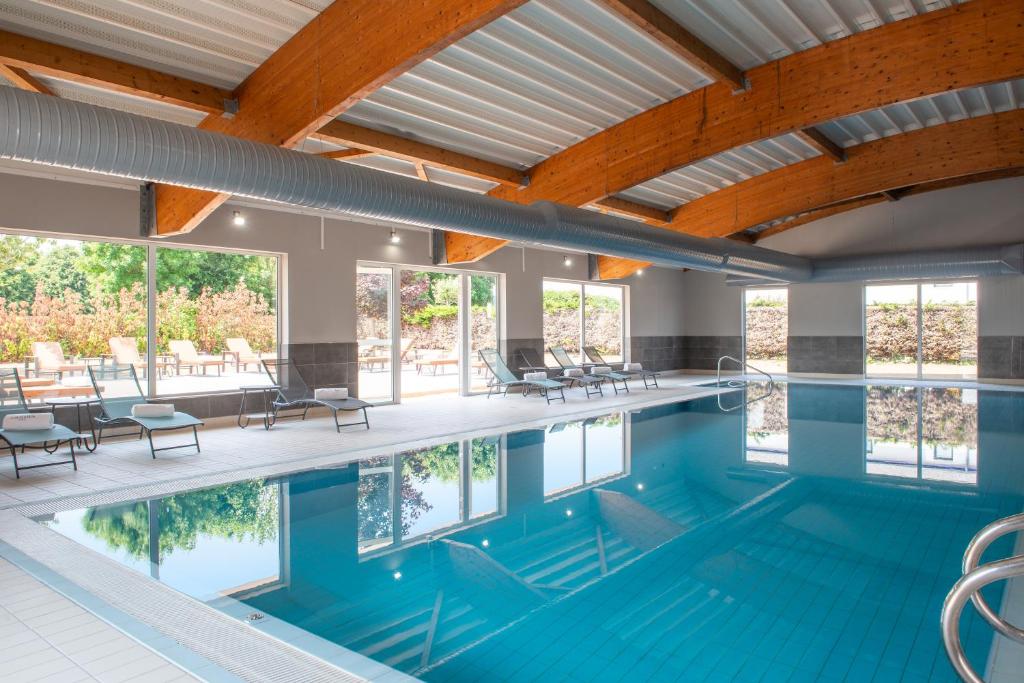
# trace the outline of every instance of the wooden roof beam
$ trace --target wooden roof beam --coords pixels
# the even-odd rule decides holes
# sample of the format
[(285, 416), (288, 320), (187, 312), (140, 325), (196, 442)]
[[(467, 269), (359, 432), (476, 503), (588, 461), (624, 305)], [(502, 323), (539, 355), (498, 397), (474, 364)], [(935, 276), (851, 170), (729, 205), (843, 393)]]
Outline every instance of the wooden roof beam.
[(834, 142), (818, 129), (814, 127), (810, 127), (799, 130), (795, 133), (800, 139), (823, 154), (831, 158), (834, 162), (839, 163), (845, 162), (846, 158), (846, 154), (845, 149)]
[[(263, 63), (234, 91), (240, 108), (235, 118), (206, 117), (199, 128), (268, 144), (293, 147), (340, 115), (359, 100), (463, 37), (523, 4), (526, 0), (423, 0), (402, 4), (401, 21), (395, 21), (395, 3), (363, 0), (333, 3), (300, 30)], [(229, 197), (221, 194), (171, 186), (156, 187), (156, 234), (163, 236), (189, 232)]]
[(216, 87), (64, 46), (6, 31), (0, 30), (0, 64), (11, 67), (79, 84), (107, 89), (126, 94), (167, 103), (217, 116), (224, 114), (226, 102), (232, 99), (231, 93)]
[(376, 152), (360, 149), (351, 148), (349, 149), (333, 150), (319, 153), (319, 156), (338, 160), (363, 158), (376, 155)]
[(5, 64), (0, 63), (0, 77), (3, 77), (17, 87), (29, 91), (49, 95), (53, 95), (52, 91), (46, 86), (33, 76), (21, 68), (8, 66)]
[(428, 144), (360, 126), (342, 120), (332, 120), (309, 137), (334, 144), (374, 151), (379, 154), (416, 163), (425, 163), (431, 166), (517, 188), (525, 185), (529, 181), (526, 173), (520, 170)]
[(734, 90), (740, 90), (746, 87), (743, 71), (723, 56), (680, 25), (676, 21), (646, 0), (600, 0), (604, 5), (627, 21), (646, 33), (663, 46), (717, 81), (724, 82)]
[[(850, 203), (851, 209), (881, 200), (881, 193), (895, 189), (931, 183), (952, 182), (956, 179), (981, 174), (1005, 174), (1024, 166), (1024, 110), (1015, 110), (918, 130), (848, 148), (848, 161), (844, 164), (836, 164), (826, 157), (817, 157), (763, 174), (685, 204), (676, 211), (669, 229), (706, 237), (724, 237), (785, 216), (796, 216), (842, 203)], [(854, 205), (860, 199), (867, 199), (864, 204)]]

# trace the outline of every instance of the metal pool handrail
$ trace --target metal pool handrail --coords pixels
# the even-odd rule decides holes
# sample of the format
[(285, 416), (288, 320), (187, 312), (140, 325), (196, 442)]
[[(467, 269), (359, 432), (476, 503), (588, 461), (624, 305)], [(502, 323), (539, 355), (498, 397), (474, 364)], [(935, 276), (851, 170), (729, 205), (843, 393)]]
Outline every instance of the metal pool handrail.
[[(770, 374), (740, 359), (728, 355), (724, 355), (718, 359), (717, 366), (717, 382), (721, 386), (721, 373), (723, 361), (730, 360), (745, 368), (749, 368), (766, 377), (770, 384), (774, 384), (774, 379)], [(742, 386), (744, 382), (736, 382), (730, 381), (728, 386)]]
[(940, 623), (943, 640), (949, 660), (960, 677), (969, 683), (985, 683), (973, 668), (967, 658), (960, 639), (959, 624), (962, 612), (968, 601), (973, 601), (977, 610), (990, 625), (1008, 638), (1024, 643), (1024, 630), (1002, 619), (986, 602), (980, 592), (981, 588), (994, 582), (1024, 575), (1024, 554), (978, 566), (982, 554), (991, 543), (1002, 536), (1024, 530), (1024, 514), (1017, 514), (997, 520), (980, 530), (968, 545), (963, 558), (963, 576), (954, 586), (944, 601)]

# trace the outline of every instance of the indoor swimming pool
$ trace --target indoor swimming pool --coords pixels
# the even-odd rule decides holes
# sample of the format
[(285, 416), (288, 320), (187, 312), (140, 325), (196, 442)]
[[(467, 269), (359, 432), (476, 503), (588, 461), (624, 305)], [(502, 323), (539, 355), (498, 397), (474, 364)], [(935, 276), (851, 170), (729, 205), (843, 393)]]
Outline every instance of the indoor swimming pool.
[[(767, 387), (760, 385), (707, 398), (447, 443), (267, 480), (251, 480), (154, 499), (57, 513), (38, 520), (61, 534), (218, 609), (315, 653), (358, 652), (344, 661), (357, 674), (375, 661), (426, 681), (955, 681), (938, 633), (941, 602), (958, 577), (967, 541), (986, 523), (1024, 509), (1024, 393), (889, 385), (862, 386), (792, 383)], [(963, 646), (981, 672), (997, 670), (993, 630), (968, 608), (962, 623)], [(1024, 587), (998, 584), (985, 592), (994, 606)], [(1004, 538), (989, 550), (992, 558), (1010, 555), (1013, 539)]]

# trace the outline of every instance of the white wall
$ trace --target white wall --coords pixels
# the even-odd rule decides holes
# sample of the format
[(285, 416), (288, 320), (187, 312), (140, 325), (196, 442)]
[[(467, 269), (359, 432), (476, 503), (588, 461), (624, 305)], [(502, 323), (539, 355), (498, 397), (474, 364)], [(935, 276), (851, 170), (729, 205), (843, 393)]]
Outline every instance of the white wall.
[[(332, 218), (325, 220), (325, 246), (320, 249), (320, 217), (284, 211), (228, 204), (217, 210), (192, 233), (158, 242), (244, 249), (282, 253), (286, 257), (289, 343), (355, 342), (356, 319), (354, 293), (357, 260), (430, 266), (428, 232), (399, 229), (402, 240), (397, 246), (390, 243), (388, 227)], [(139, 239), (139, 198), (137, 190), (0, 173), (0, 229), (46, 231), (76, 236)], [(465, 269), (506, 274), (506, 339), (542, 338), (542, 277), (587, 280), (587, 261), (584, 255), (574, 255), (571, 267), (564, 267), (562, 253), (532, 249), (523, 250), (509, 246), (476, 263), (466, 265)], [(622, 281), (630, 286), (635, 313), (629, 321), (632, 335), (681, 335), (682, 311), (669, 296), (681, 291), (681, 271), (651, 268), (642, 276)], [(231, 212), (240, 209), (248, 219), (244, 229), (232, 225)]]
[(743, 314), (743, 288), (726, 286), (724, 275), (699, 271), (687, 271), (683, 276), (683, 334), (690, 336), (742, 336)]
[(789, 318), (788, 335), (793, 336), (860, 336), (863, 332), (863, 285), (859, 283), (828, 283), (826, 284), (799, 284), (790, 286), (788, 298)]

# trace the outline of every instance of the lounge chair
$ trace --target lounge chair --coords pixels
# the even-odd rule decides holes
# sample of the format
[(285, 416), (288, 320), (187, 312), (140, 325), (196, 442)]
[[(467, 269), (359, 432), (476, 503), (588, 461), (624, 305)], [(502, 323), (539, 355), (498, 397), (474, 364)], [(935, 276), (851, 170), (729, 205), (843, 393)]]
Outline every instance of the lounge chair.
[[(147, 370), (147, 362), (139, 353), (137, 340), (133, 337), (115, 337), (109, 339), (108, 343), (116, 365), (121, 368), (132, 368), (136, 371), (141, 371), (145, 378)], [(156, 368), (159, 374), (172, 364), (159, 356), (156, 360)]]
[(207, 354), (199, 354), (191, 340), (169, 340), (168, 346), (175, 359), (175, 366), (179, 376), (183, 368), (188, 368), (191, 375), (197, 369), (202, 369), (202, 374), (207, 375), (207, 367), (216, 367), (219, 376), (224, 371), (226, 360), (223, 354), (219, 357)]
[[(77, 472), (75, 444), (80, 438), (78, 434), (61, 425), (55, 424), (47, 428), (33, 429), (0, 429), (0, 440), (9, 450), (14, 462), (16, 478), (20, 478), (20, 471), (58, 465), (71, 464)], [(25, 401), (17, 368), (0, 369), (0, 424), (9, 415), (22, 415), (30, 413)], [(68, 443), (70, 450), (70, 460), (64, 460), (24, 466), (18, 464), (18, 449), (23, 453), (26, 447), (41, 448), (48, 453), (54, 453), (63, 443)]]
[[(105, 397), (97, 380), (96, 371), (91, 367), (87, 369), (100, 405), (101, 415), (93, 418), (98, 428), (96, 435), (97, 446), (102, 440), (103, 430), (107, 428), (134, 426), (140, 428), (139, 437), (147, 436), (152, 456), (155, 460), (157, 451), (163, 451), (194, 447), (198, 453), (200, 449), (196, 427), (204, 425), (202, 421), (186, 413), (174, 411), (173, 415), (155, 417), (133, 416), (133, 406), (149, 404), (143, 392), (134, 366), (129, 366), (130, 377), (136, 389), (132, 396), (114, 397)], [(153, 432), (184, 430), (191, 428), (193, 435), (193, 443), (156, 448), (153, 442)]]
[(618, 382), (622, 382), (623, 388), (628, 394), (629, 390), (627, 381), (630, 376), (613, 371), (607, 366), (580, 365), (574, 362), (564, 347), (560, 346), (551, 346), (549, 351), (556, 361), (562, 367), (563, 373), (571, 369), (576, 370), (583, 370), (584, 376), (600, 378), (611, 383), (616, 394), (619, 393)]
[[(495, 393), (506, 396), (510, 388), (522, 388), (524, 395), (528, 395), (534, 388), (545, 398), (548, 404), (555, 400), (560, 399), (565, 403), (564, 388), (564, 383), (550, 379), (518, 379), (508, 367), (497, 351), (492, 349), (486, 349), (479, 352), (480, 357), (494, 377), (488, 388), (488, 398)], [(558, 391), (557, 397), (552, 393)]]
[(235, 367), (237, 372), (247, 371), (250, 364), (255, 364), (258, 371), (261, 366), (262, 356), (260, 352), (254, 352), (246, 338), (228, 338), (224, 341), (228, 349), (227, 354), (233, 355), (235, 359)]
[[(603, 396), (603, 379), (587, 375), (585, 371), (576, 369), (564, 370), (559, 367), (553, 368), (545, 366), (543, 360), (538, 352), (532, 349), (525, 348), (518, 350), (525, 364), (518, 369), (524, 372), (535, 372), (542, 371), (550, 374), (549, 378), (564, 382), (570, 387), (577, 385), (584, 388), (588, 399), (593, 395)], [(550, 373), (556, 373), (552, 377)]]
[[(387, 363), (391, 361), (390, 352), (386, 355), (380, 354), (374, 355), (370, 353), (369, 354), (358, 357), (359, 365), (366, 365), (365, 369), (372, 372), (375, 366), (379, 364), (381, 371), (384, 371)], [(413, 339), (409, 338), (402, 338), (400, 347), (399, 362), (400, 365), (405, 362), (406, 357), (413, 347)], [(380, 346), (390, 349), (389, 344), (381, 344)], [(371, 352), (375, 349), (380, 347), (370, 347)]]
[[(268, 430), (278, 419), (280, 411), (301, 410), (301, 419), (305, 419), (310, 408), (321, 407), (330, 410), (333, 416), (337, 433), (344, 426), (364, 425), (369, 429), (368, 416), (365, 409), (373, 405), (356, 398), (335, 399), (317, 398), (315, 392), (310, 389), (295, 366), (290, 360), (278, 359), (263, 359), (262, 364), (266, 373), (272, 382), (278, 389), (272, 403), (271, 417), (267, 426)], [(363, 420), (358, 422), (339, 423), (338, 412), (357, 412), (362, 411)]]
[(58, 378), (62, 379), (64, 373), (72, 374), (76, 372), (85, 373), (86, 363), (67, 359), (59, 342), (33, 342), (31, 346), (33, 356), (35, 360), (35, 371), (37, 375), (48, 374), (56, 374)]
[[(650, 370), (638, 369), (627, 369), (627, 366), (632, 365), (639, 366), (639, 364), (634, 364), (620, 363), (619, 373), (633, 377), (640, 376), (643, 380), (645, 385), (645, 389), (649, 389), (652, 381), (655, 388), (659, 388), (658, 381), (659, 373)], [(591, 361), (600, 366), (605, 366), (612, 367), (612, 365), (605, 362), (597, 348), (593, 346), (585, 346), (583, 349), (585, 356)]]

